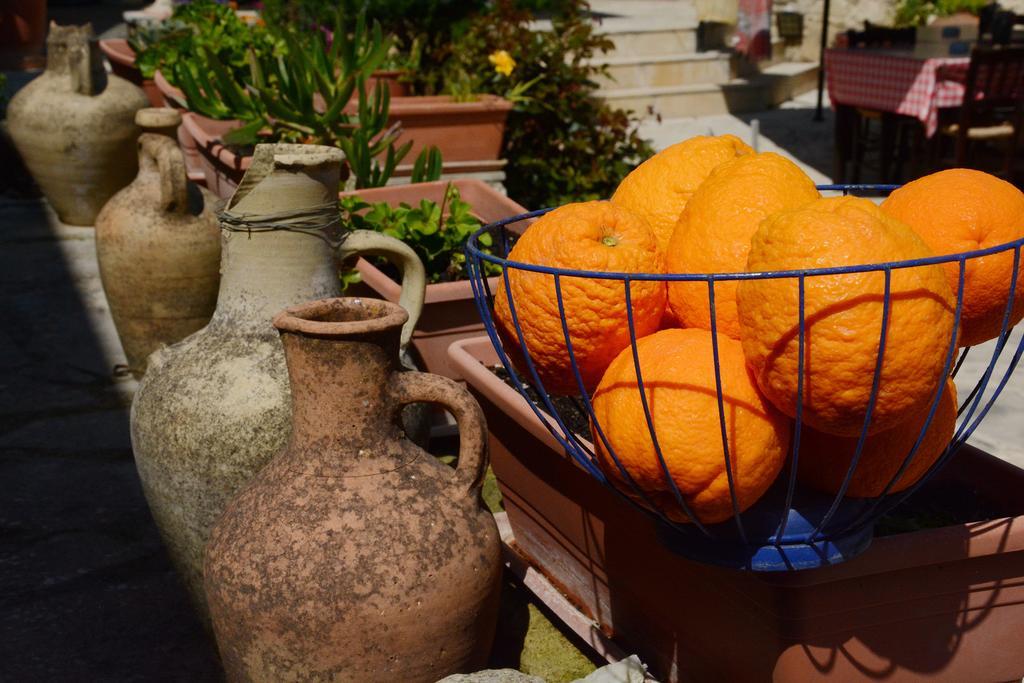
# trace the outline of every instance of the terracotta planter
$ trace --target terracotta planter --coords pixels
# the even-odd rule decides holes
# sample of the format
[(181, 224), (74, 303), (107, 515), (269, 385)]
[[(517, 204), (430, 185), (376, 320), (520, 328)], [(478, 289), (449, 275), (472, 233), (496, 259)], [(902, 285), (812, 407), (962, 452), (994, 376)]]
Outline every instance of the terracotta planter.
[(185, 96), (183, 91), (169, 83), (160, 70), (157, 70), (154, 74), (153, 82), (164, 102), (163, 106), (167, 106), (184, 111), (186, 110), (180, 103), (185, 101)]
[[(178, 103), (184, 101), (184, 93), (178, 88), (170, 84), (159, 70), (154, 73), (154, 83), (166, 106), (179, 110), (184, 118), (190, 116), (199, 118), (206, 128), (220, 135), (238, 125), (237, 121), (232, 120), (221, 122), (187, 110)], [(185, 156), (185, 161), (190, 181), (201, 183), (205, 185), (206, 180), (198, 148), (195, 139), (185, 126), (180, 125), (176, 136)]]
[(10, 135), (32, 176), (63, 222), (75, 225), (92, 225), (100, 209), (116, 192), (130, 183), (138, 171), (136, 141), (140, 131), (134, 122), (136, 112), (149, 104), (142, 90), (121, 78), (106, 73), (90, 25), (75, 27), (52, 24), (48, 41), (47, 69), (17, 93), (8, 105), (7, 122)]
[(367, 93), (373, 92), (377, 82), (382, 82), (388, 90), (391, 98), (405, 97), (408, 93), (408, 89), (407, 85), (398, 79), (405, 73), (400, 70), (377, 70), (367, 79), (366, 86)]
[[(480, 493), (486, 467), (486, 427), (479, 407), (465, 389), (440, 376), (401, 371), (398, 361), (399, 336), (408, 314), (398, 305), (373, 299), (335, 298), (292, 307), (274, 317), (286, 355), (292, 398), (292, 437), (284, 450), (232, 501), (214, 529), (207, 549), (205, 584), (217, 639), (229, 681), (336, 681), (432, 683), (451, 673), (477, 671), (486, 662), (496, 626), (501, 572), (499, 536), (494, 520), (483, 506)], [(441, 404), (455, 415), (461, 434), (458, 468), (453, 471), (405, 438), (397, 418), (404, 404), (423, 401)]]
[(441, 150), (444, 161), (451, 162), (494, 160), (500, 157), (503, 135), (508, 114), (513, 106), (511, 102), (494, 95), (480, 95), (478, 100), (470, 102), (454, 102), (450, 96), (396, 97), (390, 101), (389, 124), (400, 120), (403, 130), (396, 147), (410, 140), (414, 143), (407, 159), (414, 159), (424, 147), (435, 145)]
[(841, 565), (809, 571), (765, 575), (722, 569), (690, 562), (670, 552), (660, 543), (654, 523), (585, 473), (568, 458), (519, 394), (486, 369), (497, 360), (488, 337), (457, 342), (450, 349), (452, 362), (483, 406), (489, 424), (491, 455), (518, 550), (619, 643), (648, 663), (659, 680), (672, 681), (942, 680), (947, 681), (1018, 680), (1024, 670), (1024, 651), (1019, 646), (1024, 620), (1024, 471), (967, 446), (912, 501), (932, 496), (939, 500), (987, 499), (1002, 513), (999, 518), (877, 538), (863, 554)]
[(100, 48), (110, 63), (112, 72), (124, 79), (141, 87), (149, 100), (152, 107), (164, 107), (166, 103), (162, 94), (155, 84), (154, 80), (143, 78), (142, 73), (136, 65), (136, 54), (125, 39), (106, 39), (98, 41)]
[(222, 136), (239, 125), (237, 120), (214, 120), (188, 111), (183, 117), (182, 125), (179, 130), (179, 141), (188, 159), (194, 164), (193, 169), (203, 175), (207, 188), (220, 198), (227, 199), (232, 195), (251, 164), (254, 157), (238, 155), (232, 151), (221, 142)]
[[(427, 285), (423, 312), (413, 337), (413, 346), (421, 364), (427, 371), (455, 379), (461, 379), (450, 365), (447, 353), (448, 346), (454, 341), (483, 334), (484, 328), (474, 301), (470, 281), (439, 283)], [(479, 180), (466, 179), (453, 181), (463, 200), (470, 204), (475, 215), (486, 223), (526, 212), (525, 208)], [(357, 195), (369, 203), (385, 202), (394, 206), (404, 203), (415, 206), (423, 199), (441, 204), (448, 184), (445, 180), (434, 182), (394, 186), (342, 193), (341, 196)], [(367, 260), (361, 258), (356, 266), (365, 284), (384, 299), (397, 303), (401, 289), (398, 283)], [(491, 287), (497, 287), (497, 278), (491, 278)]]
[(46, 36), (47, 0), (6, 0), (0, 7), (0, 69), (30, 69), (42, 67), (45, 62), (43, 51)]

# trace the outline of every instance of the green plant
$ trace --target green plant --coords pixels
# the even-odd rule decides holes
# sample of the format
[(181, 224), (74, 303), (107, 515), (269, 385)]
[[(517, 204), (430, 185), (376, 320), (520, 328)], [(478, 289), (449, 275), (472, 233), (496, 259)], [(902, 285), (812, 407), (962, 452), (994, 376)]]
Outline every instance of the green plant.
[[(291, 25), (272, 31), (284, 47), (280, 54), (248, 53), (249, 75), (240, 83), (212, 52), (199, 51), (208, 68), (183, 72), (180, 84), (190, 109), (214, 118), (240, 120), (242, 126), (224, 135), (224, 143), (244, 147), (263, 140), (335, 146), (343, 149), (356, 189), (385, 185), (410, 150), (411, 141), (395, 147), (401, 131), (398, 126), (388, 126), (389, 92), (380, 82), (371, 94), (366, 91), (365, 82), (386, 58), (391, 44), (376, 21), (369, 27), (363, 14), (358, 15), (350, 32), (341, 14), (336, 14), (333, 33), (317, 29), (310, 37)], [(424, 150), (417, 162), (418, 177), (436, 179), (440, 174), (439, 151)]]
[(896, 3), (894, 18), (894, 25), (898, 27), (904, 27), (925, 25), (932, 16), (948, 16), (958, 12), (966, 12), (976, 15), (980, 12), (981, 8), (988, 4), (989, 0), (900, 0)]
[(196, 73), (206, 70), (206, 55), (212, 54), (237, 81), (248, 72), (247, 54), (251, 51), (273, 53), (281, 48), (272, 34), (261, 24), (250, 25), (241, 19), (229, 5), (207, 0), (195, 0), (189, 3), (176, 5), (171, 21), (155, 27), (140, 27), (132, 30), (128, 41), (137, 54), (136, 63), (145, 78), (152, 78), (155, 71), (159, 69), (172, 85), (179, 85), (180, 75), (185, 72)]
[[(480, 80), (479, 91), (502, 94), (529, 83), (529, 96), (520, 99), (509, 116), (502, 155), (508, 160), (506, 184), (509, 194), (526, 206), (539, 207), (610, 196), (620, 181), (635, 165), (653, 153), (648, 143), (638, 136), (631, 113), (611, 107), (595, 96), (598, 85), (593, 79), (606, 68), (594, 65), (594, 57), (614, 47), (609, 39), (596, 33), (587, 13), (587, 3), (576, 0), (563, 3), (562, 12), (552, 18), (552, 30), (539, 30), (532, 22), (533, 14), (518, 7), (516, 0), (495, 0), (490, 8), (470, 19), (467, 25), (453, 27), (450, 39), (452, 55), (440, 74), (421, 73), (419, 88), (428, 88), (453, 73), (492, 73), (492, 77)], [(513, 66), (506, 61), (491, 59), (504, 50)]]
[[(481, 227), (481, 222), (472, 212), (471, 206), (462, 200), (456, 187), (449, 183), (441, 205), (424, 199), (415, 207), (402, 203), (395, 208), (384, 202), (371, 205), (356, 196), (344, 197), (340, 202), (343, 223), (354, 229), (375, 230), (403, 241), (413, 249), (423, 262), (430, 283), (457, 281), (465, 279), (465, 255), (463, 249), (466, 241), (473, 232)], [(492, 244), (491, 235), (481, 234), (479, 244), (487, 250)], [(488, 262), (486, 274), (497, 274), (500, 268)]]

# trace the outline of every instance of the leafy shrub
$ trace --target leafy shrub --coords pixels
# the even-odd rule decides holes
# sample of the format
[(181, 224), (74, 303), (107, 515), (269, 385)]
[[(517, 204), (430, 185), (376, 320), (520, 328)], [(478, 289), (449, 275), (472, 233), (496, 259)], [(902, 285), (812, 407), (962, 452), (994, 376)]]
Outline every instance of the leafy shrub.
[[(394, 208), (385, 202), (374, 204), (366, 203), (357, 196), (344, 198), (340, 201), (343, 223), (353, 229), (374, 230), (398, 239), (412, 247), (423, 263), (430, 283), (457, 281), (466, 279), (464, 245), (469, 236), (483, 224), (472, 212), (472, 207), (461, 199), (458, 189), (449, 183), (442, 204), (423, 199), (416, 207), (403, 203)], [(482, 234), (479, 241), (483, 248), (491, 247), (491, 235)], [(487, 263), (488, 275), (501, 271), (496, 265)]]
[[(216, 119), (238, 119), (242, 126), (224, 135), (224, 143), (245, 148), (263, 140), (337, 146), (345, 152), (347, 169), (353, 177), (356, 189), (385, 185), (412, 146), (411, 141), (395, 148), (401, 129), (396, 126), (388, 127), (389, 94), (382, 82), (369, 94), (364, 84), (385, 58), (390, 45), (377, 22), (368, 28), (364, 15), (359, 14), (350, 32), (339, 12), (331, 33), (318, 29), (311, 34), (288, 24), (270, 31), (276, 41), (284, 46), (279, 55), (250, 50), (247, 55), (248, 74), (240, 79), (213, 53), (200, 46), (195, 58), (178, 72), (186, 106), (190, 110)], [(436, 179), (440, 174), (441, 161), (436, 147), (423, 150), (414, 167), (414, 175), (419, 179)]]
[(236, 80), (241, 80), (248, 72), (247, 55), (251, 50), (260, 53), (272, 53), (280, 47), (271, 34), (260, 24), (251, 26), (241, 19), (230, 6), (209, 0), (195, 0), (176, 6), (171, 20), (159, 27), (133, 29), (128, 41), (137, 54), (136, 63), (145, 78), (152, 78), (156, 70), (160, 70), (170, 83), (178, 86), (182, 69), (190, 69), (193, 74), (206, 65), (197, 63), (203, 53), (213, 55)]
[[(498, 68), (488, 60), (496, 51), (505, 50), (516, 63), (510, 75), (499, 84), (502, 89), (536, 81), (510, 114), (503, 152), (508, 161), (506, 184), (509, 195), (524, 205), (533, 208), (610, 196), (621, 179), (638, 163), (653, 153), (651, 147), (635, 132), (635, 122), (630, 113), (612, 108), (594, 95), (598, 87), (593, 78), (605, 70), (589, 61), (614, 47), (610, 40), (597, 34), (586, 13), (587, 3), (574, 0), (562, 14), (554, 17), (552, 31), (540, 30), (531, 25), (533, 14), (519, 8), (514, 0), (496, 0), (490, 10), (476, 15), (462, 32), (452, 35), (453, 56), (442, 69), (443, 79), (459, 72), (471, 73)], [(483, 81), (485, 86), (496, 81)]]
[(963, 11), (977, 15), (990, 0), (899, 0), (896, 5), (894, 19), (894, 25), (898, 27), (918, 26), (926, 24), (929, 18), (933, 16), (947, 16)]

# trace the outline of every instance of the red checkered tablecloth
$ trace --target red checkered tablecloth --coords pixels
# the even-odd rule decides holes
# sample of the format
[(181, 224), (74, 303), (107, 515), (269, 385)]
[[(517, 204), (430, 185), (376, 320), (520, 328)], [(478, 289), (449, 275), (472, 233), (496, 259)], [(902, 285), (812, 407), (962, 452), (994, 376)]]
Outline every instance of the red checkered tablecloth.
[(937, 131), (938, 109), (959, 106), (964, 96), (969, 57), (945, 58), (917, 58), (907, 52), (835, 48), (826, 51), (825, 64), (828, 91), (832, 103), (906, 115), (921, 120), (929, 137)]

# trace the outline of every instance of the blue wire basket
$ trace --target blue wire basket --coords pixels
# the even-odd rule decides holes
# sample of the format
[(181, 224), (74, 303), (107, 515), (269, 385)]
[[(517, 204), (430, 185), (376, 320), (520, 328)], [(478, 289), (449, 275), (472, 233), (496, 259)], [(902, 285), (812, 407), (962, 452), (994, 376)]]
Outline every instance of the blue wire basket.
[[(467, 268), (481, 319), (512, 384), (527, 401), (535, 414), (578, 465), (656, 522), (662, 542), (676, 553), (699, 562), (758, 571), (779, 571), (809, 569), (838, 563), (862, 553), (870, 544), (875, 521), (908, 498), (956, 453), (981, 423), (1010, 378), (1024, 350), (1023, 336), (1000, 373), (995, 369), (1010, 340), (1012, 308), (1024, 239), (993, 247), (958, 254), (879, 264), (757, 273), (681, 274), (612, 273), (553, 268), (511, 261), (506, 256), (529, 221), (552, 210), (546, 209), (515, 216), (483, 227), (473, 234), (466, 244)], [(799, 327), (798, 396), (803, 396), (804, 330), (803, 291), (807, 277), (881, 271), (885, 278), (881, 333), (867, 415), (842, 486), (834, 496), (810, 490), (797, 481), (802, 423), (799, 397), (788, 462), (772, 486), (754, 505), (741, 513), (737, 507), (723, 415), (717, 334), (713, 324), (711, 332), (725, 463), (734, 513), (730, 521), (713, 524), (702, 523), (691, 512), (674, 484), (658, 446), (640, 370), (632, 311), (629, 307), (631, 283), (647, 281), (704, 282), (709, 287), (711, 320), (715, 320), (714, 283), (734, 280), (780, 278), (797, 279), (800, 294)], [(934, 264), (959, 263), (959, 274), (953, 330), (960, 328), (966, 264), (973, 258), (1013, 251), (1013, 270), (1001, 330), (984, 371), (958, 407), (957, 422), (951, 442), (919, 481), (897, 493), (888, 493), (907, 469), (937, 410), (945, 383), (940, 381), (916, 444), (878, 497), (870, 498), (844, 498), (865, 443), (879, 388), (889, 311), (891, 274), (893, 270)], [(626, 484), (609, 479), (600, 467), (592, 441), (568, 426), (586, 420), (618, 466), (619, 460), (596, 420), (590, 394), (584, 389), (567, 324), (562, 326), (572, 372), (581, 387), (581, 395), (568, 402), (553, 400), (540, 379), (516, 317), (509, 272), (518, 269), (552, 276), (559, 310), (565, 316), (560, 280), (571, 276), (623, 282), (634, 362), (643, 409), (663, 474), (690, 523), (680, 523), (667, 518), (637, 486), (625, 492)], [(504, 288), (522, 351), (524, 372), (518, 371), (503, 348), (493, 317), (494, 286)], [(881, 196), (899, 187), (895, 185), (819, 185), (819, 191)], [(942, 376), (956, 377), (971, 349), (966, 347), (958, 355), (955, 332), (949, 342)], [(481, 235), (490, 235), (490, 247), (481, 247)], [(486, 273), (500, 272), (492, 281)]]

